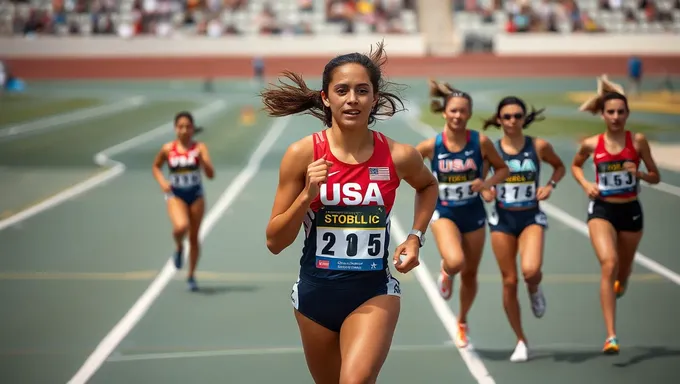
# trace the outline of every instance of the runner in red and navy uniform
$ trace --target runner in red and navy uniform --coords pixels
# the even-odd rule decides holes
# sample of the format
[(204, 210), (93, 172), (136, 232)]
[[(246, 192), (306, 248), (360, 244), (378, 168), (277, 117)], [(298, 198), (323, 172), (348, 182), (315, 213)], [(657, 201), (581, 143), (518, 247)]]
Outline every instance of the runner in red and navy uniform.
[[(402, 100), (387, 91), (381, 72), (383, 50), (381, 43), (371, 57), (357, 53), (339, 56), (330, 61), (324, 68), (321, 91), (311, 91), (299, 75), (288, 72), (285, 76), (296, 84), (267, 90), (261, 96), (270, 115), (275, 116), (309, 113), (321, 119), (327, 128), (291, 144), (281, 160), (279, 181), (271, 217), (266, 230), (268, 249), (276, 255), (292, 244), (303, 226), (305, 239), (298, 278), (293, 287), (291, 298), (309, 370), (315, 383), (375, 382), (388, 354), (400, 311), (400, 284), (391, 274), (389, 265), (393, 264), (397, 271), (405, 274), (419, 264), (419, 248), (423, 245), (425, 232), (436, 205), (437, 183), (413, 146), (395, 142), (384, 135), (368, 128), (379, 115), (393, 115)], [(390, 233), (396, 191), (402, 178), (416, 190), (415, 213), (412, 229), (406, 239), (392, 253)]]
[[(482, 198), (492, 201), (488, 194), (491, 187), (500, 182), (508, 175), (508, 168), (488, 137), (476, 131), (469, 130), (466, 125), (472, 114), (472, 99), (468, 93), (455, 89), (451, 85), (430, 80), (430, 96), (438, 98), (431, 105), (431, 112), (441, 113), (445, 123), (443, 131), (432, 138), (427, 139), (418, 144), (417, 148), (423, 157), (429, 160), (431, 170), (438, 179), (439, 197), (436, 210), (431, 220), (431, 228), (442, 260), (438, 282), (440, 295), (447, 300), (452, 296), (454, 277), (460, 273), (460, 309), (457, 320), (457, 330), (454, 341), (459, 348), (465, 348), (469, 345), (467, 316), (472, 306), (477, 293), (477, 272), (482, 257), (486, 234), (487, 213)], [(499, 171), (487, 180), (483, 174), (485, 160), (496, 167)]]
[[(173, 235), (176, 247), (173, 257), (176, 268), (181, 268), (183, 259), (183, 241), (188, 232), (190, 246), (188, 275), (187, 280), (190, 290), (195, 291), (199, 290), (195, 278), (195, 270), (199, 257), (200, 247), (198, 235), (205, 208), (204, 193), (201, 174), (202, 169), (210, 180), (214, 177), (214, 169), (209, 156), (206, 144), (192, 140), (195, 133), (194, 121), (192, 115), (186, 111), (176, 114), (175, 121), (176, 140), (163, 145), (156, 157), (153, 166), (153, 174), (166, 196), (168, 211), (173, 227)], [(169, 182), (163, 174), (162, 167), (167, 163), (169, 170)]]
[[(608, 335), (603, 348), (603, 353), (614, 354), (619, 353), (619, 344), (615, 329), (616, 298), (624, 295), (635, 254), (643, 233), (643, 213), (638, 197), (640, 179), (654, 185), (660, 181), (659, 171), (653, 159), (648, 141), (642, 133), (634, 134), (624, 128), (630, 112), (627, 100), (620, 86), (611, 82), (604, 76), (598, 79), (599, 94), (582, 105), (581, 110), (595, 114), (600, 113), (606, 124), (606, 132), (583, 139), (572, 164), (572, 174), (591, 200), (588, 206), (588, 226), (592, 244), (601, 265), (602, 273), (600, 291), (604, 320)], [(595, 183), (588, 181), (585, 177), (582, 167), (585, 162), (592, 155), (595, 168)], [(647, 173), (639, 170), (640, 161), (644, 162)]]

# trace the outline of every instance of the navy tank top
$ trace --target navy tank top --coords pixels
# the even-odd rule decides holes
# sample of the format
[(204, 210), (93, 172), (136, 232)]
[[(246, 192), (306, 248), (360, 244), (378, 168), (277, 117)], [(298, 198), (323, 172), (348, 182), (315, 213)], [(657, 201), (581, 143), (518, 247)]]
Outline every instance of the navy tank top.
[(467, 130), (467, 145), (460, 152), (450, 152), (446, 146), (446, 135), (442, 132), (436, 136), (433, 156), (431, 160), (431, 169), (439, 184), (439, 198), (437, 204), (437, 209), (444, 207), (448, 208), (466, 206), (475, 203), (482, 204), (481, 196), (476, 192), (472, 191), (472, 181), (482, 176), (483, 160), (480, 144), (479, 132)]
[(525, 136), (525, 142), (523, 148), (516, 154), (512, 155), (503, 151), (500, 138), (495, 144), (496, 149), (507, 165), (509, 169), (509, 176), (501, 183), (496, 186), (496, 206), (499, 208), (530, 208), (538, 205), (536, 194), (540, 179), (540, 160), (534, 145), (534, 139), (530, 136)]

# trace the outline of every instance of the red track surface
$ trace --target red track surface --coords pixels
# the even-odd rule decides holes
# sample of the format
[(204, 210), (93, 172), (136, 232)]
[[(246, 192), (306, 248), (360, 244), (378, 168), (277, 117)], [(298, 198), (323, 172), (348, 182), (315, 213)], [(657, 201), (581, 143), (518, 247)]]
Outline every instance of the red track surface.
[[(184, 78), (224, 77), (240, 77), (252, 75), (251, 57), (181, 58), (132, 58), (97, 58), (11, 59), (7, 61), (17, 76), (29, 79), (63, 79)], [(516, 76), (533, 77), (580, 76), (591, 76), (607, 73), (613, 76), (626, 76), (627, 57), (598, 56), (538, 57), (500, 57), (489, 54), (472, 54), (449, 58), (424, 57), (420, 58), (394, 57), (388, 60), (385, 72), (390, 77), (457, 76), (503, 77)], [(309, 58), (271, 57), (266, 59), (266, 75), (276, 75), (285, 68), (309, 76), (319, 76), (330, 57)], [(645, 73), (649, 75), (667, 73), (680, 74), (680, 56), (652, 56), (642, 57)]]

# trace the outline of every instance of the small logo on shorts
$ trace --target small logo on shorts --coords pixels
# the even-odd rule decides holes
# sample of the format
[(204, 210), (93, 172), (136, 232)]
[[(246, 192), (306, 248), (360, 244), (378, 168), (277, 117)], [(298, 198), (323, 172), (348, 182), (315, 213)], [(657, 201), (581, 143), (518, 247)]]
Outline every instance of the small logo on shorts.
[(640, 217), (640, 215), (636, 215), (631, 219), (636, 220), (638, 220)]

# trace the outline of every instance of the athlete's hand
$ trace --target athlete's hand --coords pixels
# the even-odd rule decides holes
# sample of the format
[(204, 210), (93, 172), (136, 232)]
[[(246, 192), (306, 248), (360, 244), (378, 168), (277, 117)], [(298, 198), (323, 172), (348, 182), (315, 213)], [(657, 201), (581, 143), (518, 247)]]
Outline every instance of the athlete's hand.
[(321, 184), (326, 182), (329, 168), (330, 169), (333, 163), (325, 159), (325, 155), (308, 165), (306, 176), (306, 182), (305, 191), (310, 199), (314, 199), (319, 194), (320, 186)]
[(492, 202), (495, 198), (496, 196), (496, 192), (495, 187), (491, 187), (491, 188), (483, 190), (482, 190), (481, 194), (484, 201), (487, 202)]
[(598, 197), (600, 193), (599, 189), (596, 184), (592, 183), (588, 183), (583, 187), (587, 195), (591, 198), (596, 198)]
[(625, 161), (623, 164), (624, 169), (633, 175), (636, 176), (638, 171), (637, 167), (635, 163), (631, 161)]
[[(420, 264), (419, 259), (420, 244), (418, 238), (414, 236), (409, 236), (405, 241), (396, 248), (393, 260), (396, 270), (403, 274), (407, 273)], [(402, 255), (404, 256), (402, 261)]]
[(481, 192), (484, 187), (484, 182), (481, 178), (477, 178), (471, 182), (471, 190), (474, 192)]
[(542, 201), (548, 199), (550, 196), (553, 189), (553, 187), (551, 186), (542, 186), (537, 189), (536, 197), (538, 201)]
[(164, 193), (170, 193), (171, 191), (171, 186), (169, 182), (165, 181), (164, 180), (161, 184), (161, 188)]

